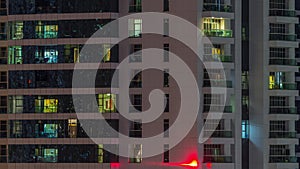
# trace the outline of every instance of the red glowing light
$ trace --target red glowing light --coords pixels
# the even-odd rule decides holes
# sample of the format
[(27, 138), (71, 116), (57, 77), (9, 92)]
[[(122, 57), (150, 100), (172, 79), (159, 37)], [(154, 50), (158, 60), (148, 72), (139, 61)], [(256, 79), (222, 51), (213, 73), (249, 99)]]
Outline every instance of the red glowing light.
[(120, 167), (120, 163), (112, 163), (110, 164), (111, 168), (119, 168)]
[(197, 168), (198, 166), (198, 161), (197, 160), (193, 160), (192, 162), (185, 164), (181, 164), (181, 166), (185, 166), (193, 168)]
[(207, 163), (206, 166), (208, 169), (211, 169), (212, 167), (212, 163)]

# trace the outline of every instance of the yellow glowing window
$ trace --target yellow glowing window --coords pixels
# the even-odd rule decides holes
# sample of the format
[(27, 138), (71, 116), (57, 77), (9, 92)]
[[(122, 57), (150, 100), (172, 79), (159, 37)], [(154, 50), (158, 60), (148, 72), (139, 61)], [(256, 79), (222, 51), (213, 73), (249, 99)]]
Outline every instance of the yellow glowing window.
[(110, 45), (105, 45), (103, 46), (104, 50), (103, 52), (104, 52), (103, 62), (107, 62), (111, 60), (111, 54)]
[(225, 30), (225, 19), (219, 18), (204, 18), (203, 21), (203, 29), (208, 30), (217, 30), (222, 29), (220, 30)]
[(57, 111), (58, 103), (58, 99), (44, 99), (44, 113), (56, 113)]
[(115, 103), (116, 105), (116, 95), (114, 94), (99, 94), (98, 97), (99, 111), (100, 113), (115, 112), (116, 110)]
[(269, 78), (269, 89), (274, 89), (275, 87), (275, 76), (274, 75), (270, 75)]
[(104, 155), (103, 148), (103, 144), (99, 144), (98, 147), (98, 163), (103, 163), (103, 153)]
[(78, 48), (74, 48), (74, 63), (79, 63), (80, 62), (79, 57), (79, 49)]

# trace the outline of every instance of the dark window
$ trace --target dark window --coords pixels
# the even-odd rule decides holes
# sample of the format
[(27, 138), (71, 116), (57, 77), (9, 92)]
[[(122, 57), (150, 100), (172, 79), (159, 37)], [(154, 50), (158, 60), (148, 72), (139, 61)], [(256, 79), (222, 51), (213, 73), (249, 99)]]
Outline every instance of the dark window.
[(171, 0), (163, 0), (163, 10), (165, 11), (169, 11), (169, 1)]

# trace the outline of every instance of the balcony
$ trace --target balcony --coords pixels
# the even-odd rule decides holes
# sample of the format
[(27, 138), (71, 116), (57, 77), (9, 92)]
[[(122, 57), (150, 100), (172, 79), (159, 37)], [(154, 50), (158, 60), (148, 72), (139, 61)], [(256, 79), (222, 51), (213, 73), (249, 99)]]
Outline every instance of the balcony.
[(209, 11), (224, 12), (231, 12), (229, 13), (233, 12), (232, 7), (231, 5), (224, 4), (208, 3), (204, 3), (203, 7), (203, 11)]
[(297, 114), (297, 108), (295, 107), (270, 107), (269, 112), (269, 114)]
[(220, 131), (205, 131), (204, 135), (207, 137), (207, 135), (208, 137), (210, 133), (213, 132), (211, 136), (209, 137), (214, 138), (231, 138), (233, 137), (232, 132), (233, 131), (224, 131), (218, 130)]
[(293, 34), (288, 34), (274, 33), (270, 33), (269, 40), (272, 41), (296, 41), (297, 39), (297, 35)]
[(280, 84), (270, 84), (269, 89), (270, 90), (297, 90), (297, 84), (295, 83), (282, 83)]
[(208, 155), (204, 155), (203, 162), (204, 163), (233, 163), (232, 156), (216, 156)]
[(204, 105), (203, 112), (210, 112), (208, 111), (215, 112), (219, 112), (228, 113), (232, 113), (233, 111), (233, 110), (232, 106), (228, 106), (214, 105)]
[(142, 12), (142, 6), (140, 5), (130, 5), (129, 8), (129, 12), (131, 13), (138, 12)]
[(269, 158), (269, 163), (297, 163), (297, 157), (293, 156), (272, 156), (272, 154)]
[(296, 132), (292, 132), (280, 131), (275, 131), (277, 132), (271, 131), (273, 132), (269, 132), (269, 137), (272, 138), (296, 138), (296, 134), (297, 134)]
[(203, 87), (217, 87), (232, 88), (233, 86), (232, 81), (221, 80), (211, 79), (210, 80), (206, 79), (203, 81)]
[(292, 17), (296, 17), (296, 12), (295, 10), (281, 9), (270, 9), (269, 12), (269, 16), (277, 16)]
[(204, 29), (203, 32), (204, 36), (211, 37), (217, 37), (228, 38), (232, 38), (233, 36), (233, 31), (231, 30), (214, 29), (213, 29)]
[(213, 54), (215, 55), (204, 55), (203, 60), (206, 62), (233, 62), (233, 57), (228, 55), (219, 55)]
[(280, 65), (293, 66), (297, 66), (297, 61), (294, 59), (290, 59), (286, 58), (288, 59), (282, 58), (270, 58), (269, 63), (271, 65)]

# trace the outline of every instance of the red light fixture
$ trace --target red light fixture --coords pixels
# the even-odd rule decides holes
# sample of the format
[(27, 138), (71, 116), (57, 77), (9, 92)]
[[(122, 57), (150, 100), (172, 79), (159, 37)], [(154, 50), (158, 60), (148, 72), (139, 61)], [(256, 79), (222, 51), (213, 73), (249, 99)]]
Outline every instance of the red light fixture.
[(198, 168), (198, 161), (197, 160), (193, 160), (189, 163), (180, 164), (182, 165), (180, 166), (184, 166), (192, 168)]
[(120, 167), (120, 163), (110, 163), (111, 168), (119, 168)]

